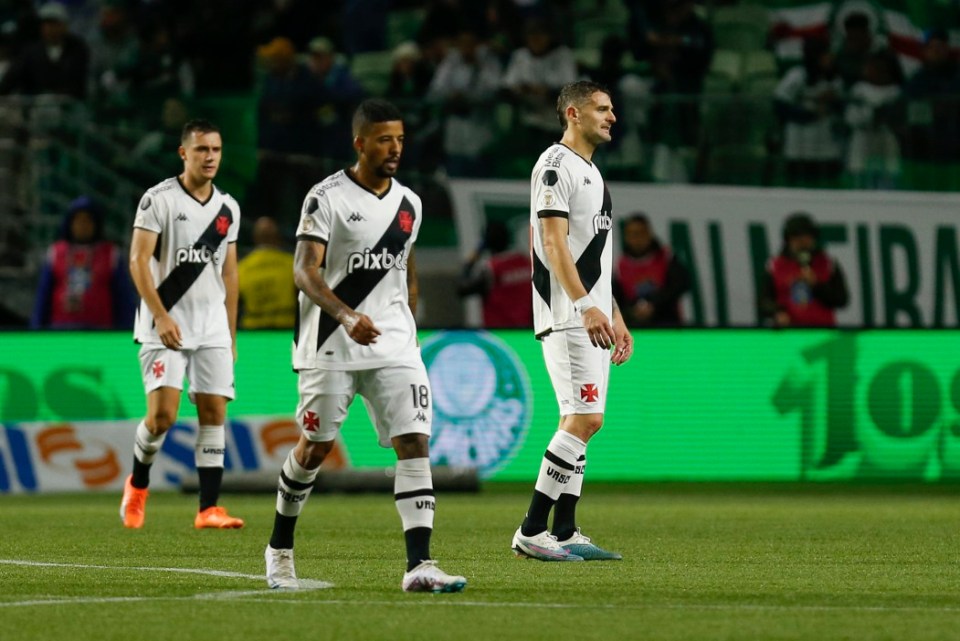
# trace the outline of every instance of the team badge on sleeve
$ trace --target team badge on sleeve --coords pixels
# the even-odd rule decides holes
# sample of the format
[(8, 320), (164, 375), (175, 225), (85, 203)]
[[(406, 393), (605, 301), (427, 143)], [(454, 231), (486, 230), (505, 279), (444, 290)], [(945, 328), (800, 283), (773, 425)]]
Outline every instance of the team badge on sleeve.
[(314, 223), (312, 219), (308, 217), (304, 217), (301, 221), (299, 229), (298, 234), (303, 233), (307, 233), (311, 232), (314, 228)]

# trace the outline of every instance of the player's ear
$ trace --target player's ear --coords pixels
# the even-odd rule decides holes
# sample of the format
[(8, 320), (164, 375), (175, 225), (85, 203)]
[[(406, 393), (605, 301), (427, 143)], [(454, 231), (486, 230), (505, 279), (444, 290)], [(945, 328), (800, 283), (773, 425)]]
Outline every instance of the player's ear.
[(178, 153), (182, 160), (186, 161), (186, 151), (185, 149), (182, 145), (178, 147)]
[(569, 105), (566, 109), (566, 116), (568, 124), (572, 124), (579, 121), (579, 114), (577, 109), (574, 105)]
[(353, 147), (357, 153), (362, 152), (363, 146), (363, 140), (362, 136), (358, 135), (353, 138)]

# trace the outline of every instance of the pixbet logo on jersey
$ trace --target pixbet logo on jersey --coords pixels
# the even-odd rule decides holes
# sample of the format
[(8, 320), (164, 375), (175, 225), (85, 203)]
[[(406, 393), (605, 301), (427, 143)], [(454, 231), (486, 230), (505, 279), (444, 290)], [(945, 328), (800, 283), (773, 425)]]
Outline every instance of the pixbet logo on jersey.
[(607, 211), (602, 211), (593, 217), (593, 223), (594, 235), (599, 234), (599, 232), (603, 230), (608, 231), (612, 229), (612, 216)]
[(207, 246), (202, 247), (181, 247), (176, 250), (175, 261), (177, 266), (183, 263), (206, 264), (212, 262), (219, 265), (221, 258), (219, 250), (215, 251), (211, 251)]
[(405, 270), (406, 266), (405, 256), (403, 251), (393, 254), (389, 253), (385, 247), (379, 253), (374, 253), (368, 248), (362, 252), (354, 252), (349, 254), (347, 264), (347, 272), (352, 273), (358, 269), (371, 270), (385, 270), (392, 269)]

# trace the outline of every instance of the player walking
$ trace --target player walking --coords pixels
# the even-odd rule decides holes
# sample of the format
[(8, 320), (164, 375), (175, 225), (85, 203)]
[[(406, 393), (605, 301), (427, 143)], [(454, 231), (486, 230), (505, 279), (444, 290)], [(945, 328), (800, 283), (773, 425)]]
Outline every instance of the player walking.
[(212, 185), (223, 154), (219, 128), (206, 120), (192, 120), (183, 127), (179, 151), (185, 170), (150, 189), (143, 195), (135, 218), (130, 257), (131, 274), (141, 299), (134, 331), (147, 398), (147, 416), (137, 427), (132, 474), (126, 480), (120, 512), (125, 527), (143, 527), (151, 466), (169, 430), (177, 418), (184, 376), (189, 379), (191, 401), (196, 403), (199, 423), (195, 447), (195, 461), (199, 478), (199, 511), (194, 520), (195, 528), (241, 528), (244, 522), (217, 506), (223, 470), (225, 446), (224, 426), (227, 401), (234, 398), (234, 363), (236, 355), (237, 277), (236, 243), (241, 213), (235, 200)]
[(361, 103), (353, 118), (354, 147), (359, 158), (354, 166), (331, 175), (311, 189), (304, 202), (293, 266), (300, 306), (293, 361), (300, 378), (297, 419), (302, 428), (300, 439), (285, 461), (280, 472), (274, 529), (265, 553), (267, 583), (272, 588), (298, 589), (293, 557), (295, 524), (355, 395), (362, 396), (382, 446), (396, 450), (395, 499), (406, 541), (407, 569), (400, 584), (404, 591), (459, 592), (467, 585), (465, 577), (445, 574), (431, 558), (429, 549), (434, 517), (435, 503), (428, 448), (432, 417), (431, 387), (417, 344), (414, 316), (418, 292), (412, 248), (422, 221), (421, 199), (395, 179), (404, 142), (403, 117), (393, 104), (378, 99)]
[[(610, 128), (616, 121), (608, 90), (592, 81), (578, 81), (562, 87), (556, 106), (563, 133), (561, 141), (548, 148), (538, 159), (531, 176), (531, 223), (533, 235), (534, 330), (542, 344), (545, 362), (560, 408), (561, 422), (544, 455), (527, 515), (512, 539), (514, 553), (545, 561), (615, 560), (623, 557), (594, 545), (576, 526), (575, 509), (581, 493), (588, 441), (602, 426), (610, 362), (619, 365), (629, 360), (634, 344), (612, 295), (612, 206), (609, 192), (591, 156), (599, 145), (611, 140)], [(555, 509), (552, 530), (547, 530), (550, 509)]]

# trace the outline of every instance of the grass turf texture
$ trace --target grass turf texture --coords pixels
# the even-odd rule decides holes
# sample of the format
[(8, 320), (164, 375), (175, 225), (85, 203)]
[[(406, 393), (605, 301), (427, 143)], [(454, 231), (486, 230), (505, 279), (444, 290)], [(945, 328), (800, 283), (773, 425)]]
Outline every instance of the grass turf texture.
[[(223, 503), (248, 524), (240, 531), (193, 531), (194, 498), (175, 494), (151, 495), (143, 531), (124, 531), (117, 515), (118, 495), (0, 496), (0, 559), (105, 566), (109, 569), (0, 564), (0, 640), (15, 641), (30, 639), (312, 639), (526, 639), (857, 639), (957, 639), (960, 634), (960, 573), (957, 562), (960, 510), (956, 487), (737, 486), (685, 485), (593, 486), (581, 503), (580, 522), (602, 546), (623, 552), (623, 562), (551, 564), (515, 559), (507, 547), (527, 504), (529, 487), (493, 486), (478, 495), (439, 494), (434, 554), (446, 571), (468, 576), (467, 592), (451, 595), (403, 594), (399, 588), (404, 563), (399, 522), (390, 495), (313, 495), (300, 521), (297, 537), (298, 576), (334, 582), (336, 588), (295, 593), (268, 591), (263, 580), (263, 552), (272, 524), (273, 496), (226, 496)], [(244, 578), (120, 568), (201, 568), (256, 576)]]

